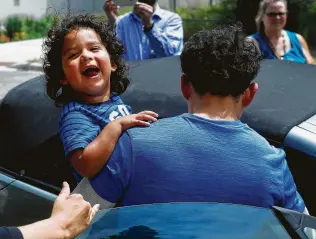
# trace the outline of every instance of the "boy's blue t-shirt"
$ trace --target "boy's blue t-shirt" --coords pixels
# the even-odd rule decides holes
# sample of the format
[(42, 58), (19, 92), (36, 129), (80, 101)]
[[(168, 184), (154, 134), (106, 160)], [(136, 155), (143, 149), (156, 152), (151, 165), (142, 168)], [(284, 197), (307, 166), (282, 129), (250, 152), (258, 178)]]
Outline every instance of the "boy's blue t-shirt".
[[(69, 157), (69, 154), (75, 150), (79, 149), (83, 149), (96, 138), (105, 126), (110, 122), (116, 119), (125, 115), (130, 114), (131, 110), (129, 106), (125, 105), (119, 96), (113, 95), (108, 101), (96, 104), (85, 104), (77, 102), (70, 102), (64, 106), (60, 115), (59, 122), (59, 134), (61, 139), (63, 143), (65, 155)], [(82, 178), (75, 174), (76, 179), (79, 180)]]
[(178, 202), (217, 202), (243, 204), (264, 207), (271, 207), (275, 205), (303, 212), (305, 205), (297, 190), (286, 161), (284, 151), (273, 147), (260, 135), (240, 121), (209, 120), (190, 114), (184, 114), (179, 116), (158, 121), (147, 128), (134, 128), (123, 134), (118, 142), (114, 151), (108, 163), (96, 177), (89, 180), (93, 188), (105, 201), (119, 203), (123, 206), (157, 203)]

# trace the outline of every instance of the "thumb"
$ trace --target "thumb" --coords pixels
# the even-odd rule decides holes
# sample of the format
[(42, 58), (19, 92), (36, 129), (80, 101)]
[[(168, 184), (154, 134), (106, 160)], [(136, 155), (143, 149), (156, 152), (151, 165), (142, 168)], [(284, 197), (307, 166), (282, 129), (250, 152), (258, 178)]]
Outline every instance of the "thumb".
[(60, 191), (58, 198), (56, 199), (66, 199), (70, 194), (70, 188), (68, 183), (67, 182), (63, 182), (62, 188), (61, 193)]

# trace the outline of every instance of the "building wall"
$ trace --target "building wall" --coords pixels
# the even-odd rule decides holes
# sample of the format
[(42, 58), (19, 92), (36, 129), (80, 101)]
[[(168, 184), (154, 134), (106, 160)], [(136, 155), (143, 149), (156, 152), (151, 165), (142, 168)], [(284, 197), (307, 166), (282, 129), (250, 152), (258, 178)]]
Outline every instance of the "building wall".
[[(210, 2), (210, 0), (176, 0), (176, 6), (179, 7), (194, 7), (203, 4), (209, 4)], [(159, 0), (159, 2), (160, 6), (166, 9), (169, 9), (173, 7), (173, 4), (174, 0)], [(220, 2), (220, 0), (213, 0), (213, 2), (214, 4)]]
[[(68, 6), (70, 7), (70, 11), (73, 12), (78, 12), (99, 13), (103, 13), (103, 7), (105, 0), (47, 0), (49, 6), (53, 6), (57, 9), (58, 9), (62, 12), (67, 12)], [(193, 7), (202, 4), (206, 4), (210, 3), (210, 0), (176, 0), (176, 5), (179, 7)], [(174, 0), (158, 0), (161, 7), (165, 9), (173, 9), (173, 4)], [(221, 1), (219, 0), (213, 0), (213, 3), (217, 3)]]
[(105, 0), (47, 0), (48, 2), (48, 6), (49, 6), (53, 9), (54, 9), (59, 13), (63, 13), (68, 12), (69, 9), (71, 11), (69, 12), (84, 13), (98, 13), (103, 12), (103, 7)]
[[(53, 3), (52, 4), (58, 5), (57, 2), (63, 2), (65, 7), (65, 3), (68, 2), (70, 7), (71, 12), (82, 12), (95, 13), (99, 13), (103, 12), (103, 7), (105, 0), (56, 0), (58, 1), (52, 0), (47, 0)], [(206, 4), (210, 3), (210, 0), (176, 0), (176, 5), (179, 7), (193, 7), (202, 4)], [(173, 7), (172, 2), (173, 4), (174, 0), (158, 0), (161, 7), (165, 9), (172, 9)], [(213, 3), (217, 3), (221, 0), (213, 0)]]
[[(40, 17), (46, 14), (57, 13), (65, 13), (70, 9), (71, 12), (78, 12), (99, 13), (103, 13), (103, 7), (105, 0), (1, 0), (0, 17), (0, 22), (4, 20), (7, 16), (15, 14), (30, 15), (36, 17)], [(200, 4), (208, 4), (211, 0), (176, 0), (176, 5), (179, 7), (192, 7), (196, 6)], [(172, 4), (174, 0), (159, 0), (160, 6), (165, 9), (171, 9), (172, 11), (173, 6)], [(20, 1), (20, 6), (14, 6), (14, 1)], [(214, 3), (221, 1), (219, 0), (213, 0)]]
[(0, 0), (1, 1), (0, 14), (0, 21), (5, 19), (9, 16), (14, 14), (29, 15), (36, 17), (40, 17), (45, 14), (47, 7), (47, 1), (45, 0), (19, 0), (19, 6), (15, 6), (14, 3), (17, 0)]
[(46, 0), (47, 2), (47, 13), (49, 14), (53, 14), (58, 13), (56, 14), (63, 12), (61, 13), (67, 12), (68, 6), (68, 1), (66, 0)]

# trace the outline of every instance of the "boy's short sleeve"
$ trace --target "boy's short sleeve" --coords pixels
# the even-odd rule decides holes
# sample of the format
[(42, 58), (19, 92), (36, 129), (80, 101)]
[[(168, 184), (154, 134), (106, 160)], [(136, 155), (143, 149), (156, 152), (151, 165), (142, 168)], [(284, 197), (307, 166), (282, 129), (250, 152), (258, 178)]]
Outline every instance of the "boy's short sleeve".
[(115, 148), (106, 166), (93, 178), (89, 180), (91, 185), (96, 193), (108, 202), (117, 203), (124, 193), (130, 182), (133, 171), (133, 157), (131, 141), (130, 137), (127, 132), (124, 132), (117, 143)]
[(83, 149), (91, 142), (97, 137), (101, 130), (99, 125), (93, 123), (93, 120), (86, 115), (78, 111), (71, 111), (64, 115), (63, 116), (60, 122), (59, 134), (64, 147), (64, 151), (66, 156), (75, 150), (79, 149)]

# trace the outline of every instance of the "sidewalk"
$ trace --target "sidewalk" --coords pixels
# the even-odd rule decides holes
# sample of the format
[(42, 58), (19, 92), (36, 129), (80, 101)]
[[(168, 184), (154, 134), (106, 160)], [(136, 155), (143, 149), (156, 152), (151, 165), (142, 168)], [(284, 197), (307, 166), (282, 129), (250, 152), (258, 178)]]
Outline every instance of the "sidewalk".
[(36, 39), (34, 40), (29, 40), (6, 43), (0, 44), (0, 66), (4, 66), (11, 67), (23, 70), (32, 70), (41, 71), (42, 69), (41, 59), (42, 53), (42, 43), (43, 39)]

